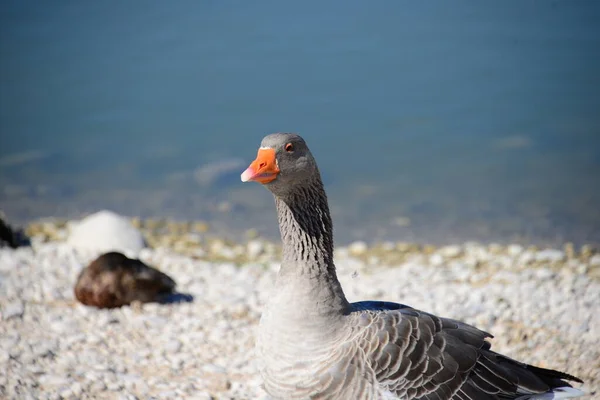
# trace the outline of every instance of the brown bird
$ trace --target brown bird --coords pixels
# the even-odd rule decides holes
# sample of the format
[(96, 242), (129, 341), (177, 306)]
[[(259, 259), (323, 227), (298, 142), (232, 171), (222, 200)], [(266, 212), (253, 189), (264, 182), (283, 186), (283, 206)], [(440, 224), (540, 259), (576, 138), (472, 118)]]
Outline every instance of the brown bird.
[(115, 308), (130, 304), (135, 301), (144, 303), (158, 301), (166, 295), (173, 293), (176, 285), (175, 281), (167, 275), (137, 259), (131, 259), (118, 252), (109, 252), (100, 256), (81, 272), (74, 289), (75, 297), (83, 304), (100, 308)]

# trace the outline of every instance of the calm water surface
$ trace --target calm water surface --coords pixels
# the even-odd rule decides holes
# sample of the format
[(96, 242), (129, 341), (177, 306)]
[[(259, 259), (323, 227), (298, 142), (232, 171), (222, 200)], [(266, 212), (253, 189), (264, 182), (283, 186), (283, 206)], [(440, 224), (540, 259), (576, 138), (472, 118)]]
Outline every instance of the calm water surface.
[(450, 243), (461, 240), (600, 243), (600, 3), (595, 1), (421, 2), (388, 1), (306, 2), (120, 1), (72, 1), (32, 2), (11, 0), (0, 3), (0, 208), (15, 222), (50, 216), (70, 217), (105, 207), (125, 214), (211, 220), (216, 228), (233, 232), (255, 227), (269, 236), (278, 234), (272, 199), (264, 187), (239, 182), (239, 174), (252, 159), (263, 135), (276, 131), (296, 131), (307, 139), (325, 177), (339, 241), (382, 238)]

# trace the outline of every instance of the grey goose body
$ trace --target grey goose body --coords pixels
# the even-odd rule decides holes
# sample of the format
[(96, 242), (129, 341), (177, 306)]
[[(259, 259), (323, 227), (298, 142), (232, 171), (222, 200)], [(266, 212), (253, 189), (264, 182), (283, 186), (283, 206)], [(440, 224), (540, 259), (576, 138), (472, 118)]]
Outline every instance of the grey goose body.
[(565, 373), (528, 365), (495, 353), (487, 339), (492, 335), (459, 321), (443, 318), (396, 303), (376, 301), (349, 303), (337, 278), (333, 258), (333, 229), (327, 199), (317, 165), (304, 140), (297, 134), (277, 133), (264, 137), (255, 160), (242, 174), (242, 181), (256, 181), (267, 187), (274, 194), (283, 246), (283, 259), (274, 287), (262, 315), (258, 331), (256, 348), (259, 368), (267, 393), (275, 399), (397, 399), (457, 400), (552, 399), (576, 397), (584, 393), (571, 387), (567, 381), (582, 382), (577, 378)]

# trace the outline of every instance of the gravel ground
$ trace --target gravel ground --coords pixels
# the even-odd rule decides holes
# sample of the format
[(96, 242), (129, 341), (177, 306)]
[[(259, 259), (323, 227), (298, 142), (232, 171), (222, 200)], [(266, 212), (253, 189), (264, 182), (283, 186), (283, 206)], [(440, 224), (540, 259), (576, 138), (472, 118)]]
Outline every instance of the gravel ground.
[[(59, 240), (46, 241), (33, 240), (33, 247), (0, 250), (0, 398), (14, 399), (264, 399), (253, 357), (254, 335), (262, 307), (277, 271), (277, 245), (256, 239), (239, 245), (217, 240), (209, 243), (196, 234), (178, 234), (182, 241), (142, 250), (139, 258), (167, 273), (177, 281), (179, 292), (194, 296), (193, 302), (136, 305), (115, 310), (99, 310), (76, 303), (72, 291), (78, 272), (99, 253), (78, 251)], [(373, 247), (357, 242), (336, 252), (338, 273), (350, 301), (381, 299), (400, 302), (440, 315), (464, 320), (494, 334), (493, 349), (526, 362), (567, 371), (583, 379), (587, 391), (599, 394), (600, 378), (600, 257), (587, 249), (581, 254), (572, 254), (574, 250), (527, 249), (517, 245), (505, 247), (469, 243), (438, 248), (388, 243)]]

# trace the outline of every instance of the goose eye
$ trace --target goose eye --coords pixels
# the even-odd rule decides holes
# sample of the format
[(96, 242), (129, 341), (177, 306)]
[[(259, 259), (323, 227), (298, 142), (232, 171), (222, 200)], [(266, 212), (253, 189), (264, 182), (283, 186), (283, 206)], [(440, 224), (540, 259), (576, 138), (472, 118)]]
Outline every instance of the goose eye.
[(285, 145), (285, 151), (290, 152), (292, 152), (294, 149), (294, 145), (293, 147), (292, 143), (289, 143)]

